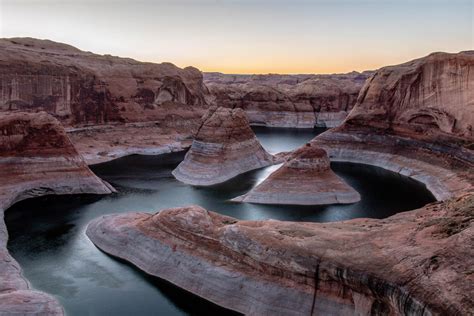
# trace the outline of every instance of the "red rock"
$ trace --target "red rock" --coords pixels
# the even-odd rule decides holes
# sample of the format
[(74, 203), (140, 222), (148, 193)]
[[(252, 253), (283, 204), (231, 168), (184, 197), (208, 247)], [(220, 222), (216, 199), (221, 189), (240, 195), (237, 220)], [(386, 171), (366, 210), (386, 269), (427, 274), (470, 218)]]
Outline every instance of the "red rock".
[(327, 151), (331, 160), (371, 164), (406, 175), (425, 184), (439, 201), (473, 190), (474, 153), (471, 146), (474, 141), (472, 129), (474, 125), (474, 91), (474, 52), (462, 52), (457, 54), (437, 53), (404, 64), (381, 68), (369, 79), (360, 94), (356, 105), (343, 125), (319, 135), (313, 142)]
[(80, 194), (84, 193), (107, 194), (115, 191), (111, 186), (93, 174), (79, 155), (61, 125), (56, 119), (44, 112), (35, 113), (13, 112), (11, 113), (1, 113), (0, 118), (0, 243), (0, 314), (36, 314), (55, 315), (63, 313), (61, 306), (55, 299), (43, 293), (32, 291), (27, 281), (21, 274), (21, 270), (17, 262), (11, 257), (6, 248), (8, 236), (3, 217), (4, 211), (15, 202), (32, 197), (54, 194)]
[(329, 75), (228, 75), (217, 73), (204, 73), (204, 81), (214, 95), (218, 105), (233, 108), (238, 107), (244, 109), (249, 118), (251, 124), (270, 126), (311, 128), (315, 126), (322, 126), (331, 127), (339, 125), (345, 118), (354, 105), (359, 91), (370, 72), (358, 73), (354, 72), (349, 74)]
[(190, 149), (184, 159), (172, 173), (179, 180), (186, 183), (194, 185), (211, 185), (223, 182), (239, 174), (252, 170), (273, 164), (275, 161), (274, 157), (265, 151), (259, 142), (251, 128), (243, 110), (239, 109), (220, 108), (211, 108), (204, 118), (204, 123), (200, 128), (194, 140)]
[(330, 167), (330, 162), (325, 151), (309, 144), (307, 144), (294, 152), (287, 162), (256, 187), (246, 194), (233, 199), (232, 201), (268, 204), (314, 205), (354, 203), (360, 201), (360, 195), (333, 172)]
[(222, 306), (248, 315), (367, 315), (372, 314), (395, 315), (438, 315), (467, 314), (474, 309), (472, 269), (474, 262), (474, 251), (472, 244), (474, 233), (474, 194), (443, 202), (435, 203), (414, 211), (404, 212), (383, 220), (360, 219), (333, 223), (298, 223), (274, 221), (242, 221), (210, 212), (196, 206), (164, 210), (156, 214), (132, 213), (103, 216), (90, 223), (86, 234), (103, 251), (128, 261), (149, 274), (163, 278), (176, 285)]
[(123, 58), (107, 55), (99, 55), (83, 51), (65, 44), (30, 38), (0, 39), (0, 110), (44, 110), (61, 119), (62, 123), (75, 125), (84, 124), (101, 124), (109, 122), (137, 122), (166, 120), (174, 115), (200, 117), (206, 107), (208, 94), (207, 88), (203, 84), (202, 73), (194, 67), (181, 69), (170, 63), (159, 64), (139, 62), (129, 58)]

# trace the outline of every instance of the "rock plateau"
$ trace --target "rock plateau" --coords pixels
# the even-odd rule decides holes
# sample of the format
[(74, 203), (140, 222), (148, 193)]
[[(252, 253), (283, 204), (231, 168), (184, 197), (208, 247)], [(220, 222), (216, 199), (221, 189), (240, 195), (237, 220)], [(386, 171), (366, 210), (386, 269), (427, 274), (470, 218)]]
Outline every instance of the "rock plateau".
[(266, 152), (259, 142), (250, 126), (245, 113), (242, 109), (232, 109), (220, 107), (210, 109), (191, 146), (184, 159), (172, 173), (180, 181), (193, 185), (211, 185), (223, 182), (239, 174), (273, 164), (277, 159)]
[(57, 194), (107, 194), (115, 191), (111, 186), (94, 175), (75, 149), (60, 123), (55, 118), (44, 112), (33, 113), (13, 112), (0, 114), (0, 255), (0, 314), (33, 314), (54, 315), (63, 314), (62, 308), (56, 300), (43, 293), (33, 291), (27, 281), (21, 274), (21, 270), (18, 264), (7, 251), (8, 234), (3, 218), (4, 211), (15, 202), (25, 199), (44, 195)]
[(207, 88), (203, 83), (202, 73), (198, 69), (191, 67), (181, 69), (170, 63), (155, 64), (107, 55), (100, 55), (82, 51), (72, 46), (47, 40), (41, 40), (30, 38), (0, 39), (0, 111), (20, 110), (33, 112), (44, 110), (59, 119), (66, 127), (73, 141), (89, 163), (101, 162), (132, 153), (160, 153), (169, 151), (180, 150), (189, 145), (188, 139), (193, 137), (208, 106), (210, 95)]
[(316, 205), (333, 204), (341, 204), (354, 203), (360, 201), (360, 195), (333, 172), (330, 167), (330, 162), (325, 151), (309, 144), (307, 144), (294, 152), (284, 164), (260, 184), (245, 195), (232, 199), (232, 201), (266, 204)]
[(251, 124), (278, 127), (294, 127), (305, 128), (338, 126), (345, 118), (356, 102), (357, 96), (365, 81), (372, 72), (359, 73), (354, 72), (349, 74), (319, 75), (227, 75), (217, 73), (204, 73), (204, 81), (214, 96), (216, 104), (232, 108), (241, 108), (245, 110)]

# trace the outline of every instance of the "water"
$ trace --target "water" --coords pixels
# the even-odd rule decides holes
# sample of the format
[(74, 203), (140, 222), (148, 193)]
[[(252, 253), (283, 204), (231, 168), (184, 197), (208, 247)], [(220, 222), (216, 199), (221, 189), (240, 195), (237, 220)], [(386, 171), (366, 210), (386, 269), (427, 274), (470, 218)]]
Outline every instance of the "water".
[[(94, 171), (116, 187), (120, 193), (103, 197), (91, 196), (44, 197), (19, 203), (6, 212), (6, 221), (10, 236), (8, 248), (21, 265), (25, 275), (35, 288), (56, 296), (64, 307), (68, 315), (199, 315), (228, 314), (229, 312), (184, 291), (164, 281), (147, 275), (130, 265), (107, 255), (95, 248), (85, 235), (85, 228), (89, 221), (103, 214), (132, 211), (152, 211), (170, 207), (197, 204), (214, 211), (242, 219), (278, 219), (282, 220), (326, 222), (361, 217), (383, 218), (401, 211), (417, 208), (433, 200), (431, 194), (420, 184), (403, 176), (374, 167), (351, 164), (333, 164), (333, 170), (361, 193), (362, 201), (351, 205), (334, 205), (322, 207), (282, 206), (272, 206), (230, 203), (227, 199), (243, 194), (268, 175), (274, 167), (249, 172), (218, 186), (203, 188), (192, 187), (176, 181), (170, 172), (183, 159), (184, 153), (161, 156), (131, 156), (93, 167)], [(257, 135), (264, 146), (271, 152), (287, 151), (297, 147), (314, 137), (321, 130), (293, 130), (256, 128)]]

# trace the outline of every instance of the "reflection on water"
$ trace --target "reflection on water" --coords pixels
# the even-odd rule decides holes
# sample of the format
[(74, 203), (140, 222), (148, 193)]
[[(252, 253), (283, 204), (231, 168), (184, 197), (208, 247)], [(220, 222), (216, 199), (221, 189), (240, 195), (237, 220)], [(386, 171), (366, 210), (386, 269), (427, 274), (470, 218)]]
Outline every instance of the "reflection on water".
[[(336, 163), (332, 165), (335, 172), (358, 190), (362, 197), (360, 202), (350, 205), (334, 205), (321, 207), (303, 206), (273, 206), (232, 203), (227, 200), (245, 193), (266, 177), (276, 166), (249, 172), (220, 185), (209, 187), (192, 187), (179, 182), (172, 177), (171, 172), (182, 159), (184, 153), (159, 156), (131, 156), (93, 167), (96, 173), (114, 185), (119, 190), (117, 194), (102, 197), (90, 196), (44, 197), (19, 203), (6, 212), (6, 220), (10, 235), (9, 249), (22, 266), (25, 275), (35, 288), (55, 295), (64, 306), (68, 315), (181, 315), (192, 314), (197, 315), (228, 314), (224, 310), (161, 280), (146, 275), (130, 265), (110, 257), (96, 249), (84, 234), (87, 222), (103, 214), (136, 211), (153, 212), (164, 208), (196, 204), (223, 214), (243, 219), (278, 219), (282, 220), (326, 222), (361, 217), (383, 218), (401, 211), (419, 207), (433, 200), (431, 194), (420, 184), (400, 175), (369, 166)], [(271, 134), (266, 130), (257, 133), (263, 144), (272, 152), (290, 150), (306, 142), (314, 136), (315, 130), (272, 130)]]

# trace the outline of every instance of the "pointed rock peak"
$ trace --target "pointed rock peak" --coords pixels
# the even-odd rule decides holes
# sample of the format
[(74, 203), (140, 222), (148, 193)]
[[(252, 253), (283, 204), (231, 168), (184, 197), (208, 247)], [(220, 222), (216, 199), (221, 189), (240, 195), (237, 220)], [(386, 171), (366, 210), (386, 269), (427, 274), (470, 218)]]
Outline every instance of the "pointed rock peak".
[(330, 167), (330, 161), (326, 153), (326, 151), (312, 144), (307, 144), (294, 152), (283, 166), (271, 174), (266, 180), (246, 194), (233, 199), (233, 201), (266, 204), (314, 205), (354, 203), (360, 201), (360, 196), (357, 192), (334, 173)]
[(173, 175), (182, 182), (194, 185), (211, 185), (223, 182), (239, 174), (273, 164), (275, 160), (273, 156), (266, 152), (259, 142), (251, 128), (245, 113), (242, 109), (218, 108), (209, 108), (208, 112), (203, 118), (203, 123), (197, 134), (195, 139), (183, 162), (173, 171)]

